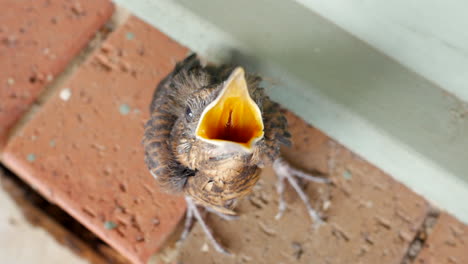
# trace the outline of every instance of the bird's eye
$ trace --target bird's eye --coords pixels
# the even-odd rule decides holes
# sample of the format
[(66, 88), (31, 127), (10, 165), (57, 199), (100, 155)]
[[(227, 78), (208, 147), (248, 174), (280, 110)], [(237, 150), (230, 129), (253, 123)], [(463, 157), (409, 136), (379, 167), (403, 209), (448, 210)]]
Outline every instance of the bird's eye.
[(187, 121), (191, 121), (193, 118), (193, 114), (191, 109), (188, 105), (185, 111), (185, 114)]

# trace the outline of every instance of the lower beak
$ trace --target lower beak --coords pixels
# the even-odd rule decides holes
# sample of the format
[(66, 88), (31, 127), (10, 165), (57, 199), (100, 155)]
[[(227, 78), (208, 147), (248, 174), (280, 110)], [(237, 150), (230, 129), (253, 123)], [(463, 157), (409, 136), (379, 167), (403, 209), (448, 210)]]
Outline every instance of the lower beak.
[(247, 151), (252, 151), (253, 144), (263, 137), (263, 132), (264, 126), (260, 109), (250, 96), (243, 69), (238, 67), (230, 75), (218, 97), (210, 104), (205, 109), (201, 116), (196, 132), (197, 137), (209, 142), (217, 145), (234, 143), (241, 146)]

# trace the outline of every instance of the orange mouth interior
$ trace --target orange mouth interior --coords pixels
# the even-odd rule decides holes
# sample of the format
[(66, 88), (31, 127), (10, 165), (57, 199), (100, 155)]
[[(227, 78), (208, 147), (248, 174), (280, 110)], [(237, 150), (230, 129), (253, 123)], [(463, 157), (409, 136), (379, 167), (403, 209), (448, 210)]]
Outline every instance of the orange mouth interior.
[(263, 123), (260, 110), (257, 105), (250, 97), (242, 68), (236, 68), (227, 81), (220, 95), (214, 102), (208, 105), (201, 117), (199, 125), (197, 129), (197, 136), (209, 141), (216, 142), (223, 142), (227, 141), (237, 143), (247, 148), (251, 148), (253, 142), (263, 137)]

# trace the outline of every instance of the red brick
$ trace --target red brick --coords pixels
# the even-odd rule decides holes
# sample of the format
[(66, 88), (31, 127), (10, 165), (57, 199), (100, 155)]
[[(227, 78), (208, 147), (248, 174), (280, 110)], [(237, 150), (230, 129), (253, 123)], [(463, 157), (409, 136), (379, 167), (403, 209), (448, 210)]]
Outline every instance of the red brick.
[(468, 226), (459, 221), (446, 213), (442, 213), (433, 230), (426, 241), (425, 246), (413, 263), (422, 264), (441, 264), (445, 263), (450, 264), (461, 264), (468, 263)]
[(401, 263), (411, 242), (429, 210), (429, 206), (426, 201), (381, 171), (289, 112), (288, 114), (294, 144), (293, 148), (284, 150), (284, 156), (296, 166), (309, 171), (316, 170), (330, 176), (336, 184), (332, 186), (309, 183), (305, 188), (315, 208), (319, 208), (328, 218), (327, 223), (315, 230), (303, 204), (290, 187), (286, 194), (289, 206), (283, 217), (278, 221), (273, 218), (277, 212), (278, 198), (275, 188), (276, 178), (271, 169), (266, 169), (252, 195), (239, 204), (240, 220), (227, 222), (213, 216), (209, 216), (209, 222), (218, 238), (227, 245), (236, 256), (228, 257), (216, 253), (208, 242), (209, 251), (203, 246), (206, 241), (203, 233), (197, 224), (182, 251), (181, 262), (186, 263), (334, 263)]
[(154, 180), (146, 168), (141, 143), (144, 122), (149, 116), (148, 110), (151, 97), (157, 84), (173, 67), (175, 62), (186, 56), (187, 50), (150, 26), (133, 17), (111, 35), (105, 43), (40, 110), (15, 137), (11, 139), (4, 152), (4, 163), (36, 188), (50, 200), (58, 204), (115, 248), (135, 263), (144, 263), (150, 255), (158, 250), (183, 217), (185, 209), (184, 199), (160, 192)]
[(34, 101), (46, 85), (63, 70), (73, 57), (83, 48), (93, 35), (109, 18), (113, 11), (113, 5), (108, 0), (88, 1), (78, 0), (74, 1), (58, 0), (29, 0), (25, 1), (9, 0), (0, 0), (1, 13), (0, 18), (0, 150), (5, 143), (9, 130)]

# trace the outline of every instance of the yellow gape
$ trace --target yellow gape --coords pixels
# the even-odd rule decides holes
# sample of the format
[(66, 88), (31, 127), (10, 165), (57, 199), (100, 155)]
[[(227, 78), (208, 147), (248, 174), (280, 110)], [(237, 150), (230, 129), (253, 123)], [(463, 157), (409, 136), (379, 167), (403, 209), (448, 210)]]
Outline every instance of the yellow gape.
[(245, 78), (243, 69), (238, 66), (233, 72), (225, 83), (223, 89), (218, 97), (209, 105), (206, 108), (202, 114), (197, 128), (196, 135), (215, 144), (219, 144), (225, 142), (237, 143), (250, 150), (253, 144), (263, 137), (263, 131), (264, 127), (260, 110), (256, 103), (250, 97)]

